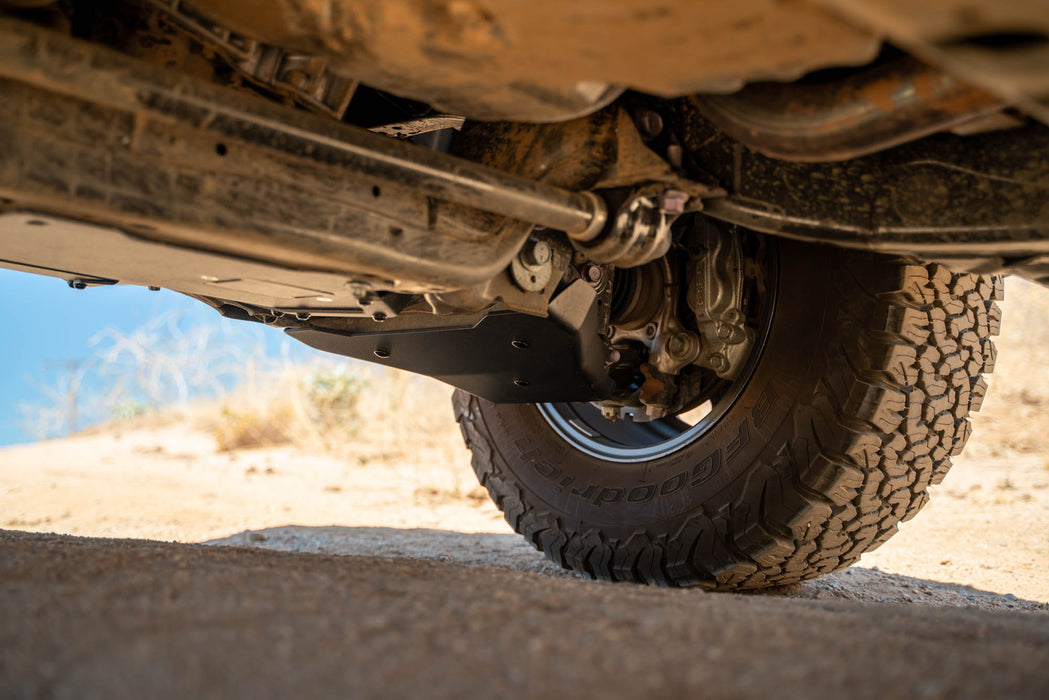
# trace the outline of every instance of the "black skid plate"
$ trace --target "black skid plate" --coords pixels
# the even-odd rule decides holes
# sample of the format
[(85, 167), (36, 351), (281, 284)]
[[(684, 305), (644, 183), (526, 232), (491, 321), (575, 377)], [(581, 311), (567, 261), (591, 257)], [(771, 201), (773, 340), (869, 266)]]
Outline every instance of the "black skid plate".
[(310, 329), (287, 329), (291, 336), (317, 349), (430, 376), (496, 403), (575, 402), (608, 398), (613, 385), (605, 370), (606, 349), (598, 334), (598, 315), (592, 290), (580, 280), (551, 301), (549, 317), (545, 318), (510, 312), (498, 312), (485, 315), (479, 322), (433, 328), (386, 330), (378, 323), (374, 330), (351, 332)]

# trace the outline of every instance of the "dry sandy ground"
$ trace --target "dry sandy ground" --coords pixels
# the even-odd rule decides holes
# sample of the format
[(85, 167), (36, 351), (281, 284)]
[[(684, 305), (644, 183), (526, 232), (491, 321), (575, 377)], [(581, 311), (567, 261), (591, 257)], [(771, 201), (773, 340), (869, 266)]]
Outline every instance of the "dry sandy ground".
[(1044, 698), (1049, 682), (1049, 626), (1045, 614), (728, 595), (600, 583), (408, 558), (341, 557), (117, 540), (72, 540), (32, 534), (0, 533), (0, 579), (4, 612), (0, 625), (0, 695), (7, 697), (145, 698), (306, 697), (368, 698), (799, 697), (860, 698)]
[[(295, 553), (51, 538), (8, 533), (0, 539), (0, 694), (137, 696), (161, 689), (171, 697), (256, 690), (275, 696), (301, 682), (320, 693), (370, 695), (382, 688), (433, 695), (541, 694), (547, 689), (637, 692), (697, 690), (728, 696), (824, 689), (873, 695), (981, 696), (988, 689), (1043, 698), (1049, 674), (1049, 470), (1049, 299), (1041, 291), (1010, 280), (996, 382), (974, 426), (974, 439), (924, 511), (858, 567), (771, 594), (742, 596), (651, 590), (586, 582), (559, 571), (513, 534), (475, 483), (441, 388), (420, 388), (420, 412), (394, 429), (371, 424), (343, 454), (285, 446), (222, 453), (197, 419), (129, 426), (32, 446), (0, 450), (0, 528), (15, 531), (240, 545)], [(442, 429), (416, 416), (447, 411)]]

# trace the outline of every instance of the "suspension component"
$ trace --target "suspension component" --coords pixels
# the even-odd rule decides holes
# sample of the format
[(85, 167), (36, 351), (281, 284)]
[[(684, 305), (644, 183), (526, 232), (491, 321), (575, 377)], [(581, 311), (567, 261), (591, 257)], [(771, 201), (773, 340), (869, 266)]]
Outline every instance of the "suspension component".
[[(530, 234), (529, 224), (595, 239), (607, 221), (605, 201), (592, 193), (569, 191), (307, 113), (272, 104), (28, 24), (0, 19), (0, 87), (9, 104), (21, 106), (0, 113), (0, 141), (8, 145), (0, 169), (0, 196), (26, 210), (76, 217), (87, 214), (93, 222), (136, 232), (140, 237), (263, 261), (375, 280), (375, 288), (407, 292), (459, 289), (490, 280), (508, 268)], [(526, 225), (503, 226), (500, 216)]]
[(690, 200), (699, 201), (685, 191), (663, 186), (653, 186), (636, 191), (620, 207), (611, 225), (603, 228), (592, 227), (580, 233), (568, 233), (577, 249), (596, 262), (609, 263), (626, 268), (640, 266), (664, 256), (671, 246), (671, 226), (678, 216), (684, 213)]
[(523, 290), (527, 292), (537, 292), (543, 290), (551, 280), (554, 268), (553, 251), (550, 244), (546, 241), (541, 239), (529, 239), (511, 263), (511, 271), (515, 283)]

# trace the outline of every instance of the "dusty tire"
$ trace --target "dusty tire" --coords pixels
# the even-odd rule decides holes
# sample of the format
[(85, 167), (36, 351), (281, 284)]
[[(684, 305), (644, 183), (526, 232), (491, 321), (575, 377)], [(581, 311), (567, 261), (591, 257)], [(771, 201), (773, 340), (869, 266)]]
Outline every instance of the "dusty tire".
[(941, 480), (970, 434), (968, 415), (979, 408), (987, 386), (981, 376), (993, 368), (1000, 313), (994, 301), (1002, 298), (1002, 279), (951, 273), (947, 268), (791, 242), (780, 243), (780, 269), (776, 305), (767, 340), (746, 387), (717, 423), (688, 445), (664, 457), (630, 466), (586, 455), (559, 435), (535, 405), (493, 404), (458, 391), (452, 401), (478, 477), (513, 528), (556, 563), (599, 579), (727, 589), (753, 588), (792, 583), (846, 567), (893, 535), (899, 522), (913, 516), (927, 500), (926, 487)]

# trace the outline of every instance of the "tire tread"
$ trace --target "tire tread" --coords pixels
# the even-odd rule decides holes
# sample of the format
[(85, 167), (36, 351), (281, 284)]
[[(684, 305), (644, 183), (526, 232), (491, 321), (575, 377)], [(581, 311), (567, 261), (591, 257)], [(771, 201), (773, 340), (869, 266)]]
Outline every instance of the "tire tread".
[(453, 397), (455, 413), (478, 477), (513, 528), (555, 562), (593, 578), (728, 590), (789, 584), (835, 571), (856, 562), (861, 554), (881, 545), (928, 501), (927, 486), (940, 483), (970, 435), (969, 416), (980, 408), (988, 385), (982, 376), (993, 369), (997, 355), (990, 337), (999, 332), (1004, 285), (1001, 278), (954, 273), (940, 264), (883, 263), (856, 266), (851, 292), (842, 295), (838, 332), (823, 354), (826, 371), (809, 402), (799, 402), (794, 414), (795, 434), (769, 464), (760, 465), (737, 500), (716, 512), (694, 511), (671, 533), (638, 532), (624, 541), (605, 538), (599, 531), (573, 532), (564, 528), (554, 513), (529, 503), (527, 494), (497, 462), (497, 452), (484, 422), (481, 400), (457, 390)]

